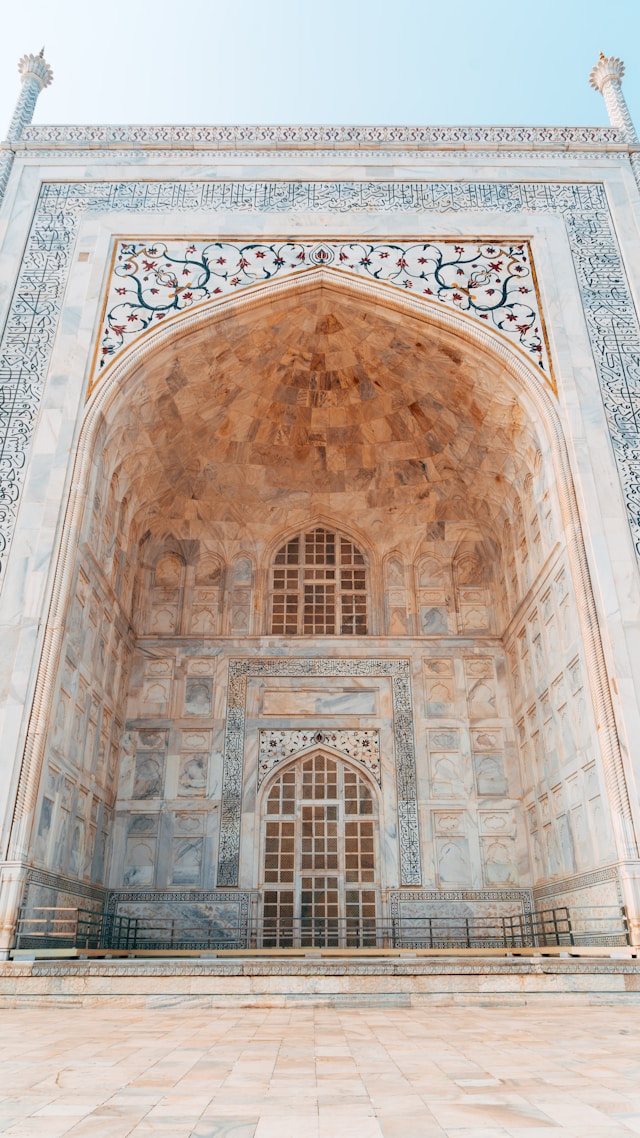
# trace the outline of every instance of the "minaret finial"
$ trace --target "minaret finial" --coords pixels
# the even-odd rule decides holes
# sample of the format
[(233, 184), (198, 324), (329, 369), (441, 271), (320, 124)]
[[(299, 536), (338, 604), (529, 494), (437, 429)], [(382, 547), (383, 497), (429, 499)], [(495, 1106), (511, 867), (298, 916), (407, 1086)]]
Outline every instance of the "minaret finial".
[(601, 51), (599, 60), (590, 73), (590, 85), (603, 95), (611, 125), (617, 128), (625, 137), (628, 142), (638, 142), (634, 126), (626, 103), (621, 84), (625, 73), (625, 65), (621, 59), (613, 56), (607, 57)]
[(1, 201), (8, 181), (13, 162), (14, 153), (11, 144), (19, 141), (25, 127), (32, 121), (38, 96), (43, 89), (51, 84), (53, 77), (52, 69), (44, 59), (44, 46), (39, 54), (29, 54), (22, 57), (19, 62), (18, 67), (22, 83), (20, 92), (7, 134), (7, 147), (3, 146), (0, 156), (0, 201)]
[(44, 58), (44, 46), (38, 54), (29, 54), (22, 57), (19, 62), (18, 67), (19, 72), (22, 78), (23, 86), (30, 78), (38, 85), (38, 95), (41, 90), (50, 85), (53, 79), (53, 72), (51, 68)]
[(612, 82), (620, 84), (625, 72), (625, 66), (622, 60), (617, 57), (607, 57), (600, 51), (598, 63), (595, 65), (590, 74), (590, 84), (597, 90), (604, 94), (604, 89), (607, 84)]
[(39, 54), (29, 54), (22, 57), (18, 64), (18, 69), (21, 76), (22, 87), (10, 125), (7, 135), (8, 141), (16, 141), (21, 137), (24, 127), (32, 121), (38, 96), (43, 89), (50, 85), (53, 79), (53, 73), (51, 68), (44, 58), (44, 47)]
[[(592, 87), (601, 93), (604, 99), (611, 125), (617, 129), (630, 147), (638, 147), (639, 141), (622, 89), (622, 82), (625, 72), (625, 65), (621, 59), (613, 56), (607, 57), (601, 52), (599, 60), (590, 73), (590, 82)], [(640, 153), (633, 148), (630, 152), (630, 160), (636, 180), (640, 188)]]

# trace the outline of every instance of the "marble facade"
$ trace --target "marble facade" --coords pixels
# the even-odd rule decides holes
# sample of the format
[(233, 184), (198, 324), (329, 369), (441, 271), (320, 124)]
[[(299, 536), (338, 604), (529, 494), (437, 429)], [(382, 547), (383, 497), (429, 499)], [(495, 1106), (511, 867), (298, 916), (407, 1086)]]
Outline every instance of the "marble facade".
[[(256, 131), (233, 142), (217, 127), (195, 141), (152, 128), (142, 137), (23, 126), (15, 140), (0, 219), (5, 406), (0, 604), (3, 632), (3, 733), (0, 949), (10, 947), (19, 904), (79, 904), (147, 917), (191, 914), (228, 923), (260, 910), (265, 887), (267, 798), (279, 777), (317, 755), (364, 780), (371, 798), (377, 912), (508, 914), (542, 904), (625, 906), (640, 939), (638, 756), (630, 743), (639, 730), (640, 496), (636, 429), (638, 190), (622, 130), (462, 135), (459, 144), (411, 133), (336, 136), (333, 146), (294, 127), (290, 142)], [(320, 533), (353, 550), (363, 581), (348, 588), (356, 616), (335, 624), (325, 578), (292, 568), (289, 600), (300, 589), (299, 616), (276, 616), (278, 552)]]

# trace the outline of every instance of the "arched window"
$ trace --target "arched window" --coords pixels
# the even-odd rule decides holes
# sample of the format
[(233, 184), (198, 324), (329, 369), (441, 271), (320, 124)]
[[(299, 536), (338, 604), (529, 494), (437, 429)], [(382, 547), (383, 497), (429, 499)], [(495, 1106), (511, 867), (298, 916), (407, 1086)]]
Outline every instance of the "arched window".
[(272, 580), (272, 608), (271, 633), (281, 635), (365, 635), (367, 631), (367, 615), (366, 570), (364, 556), (348, 538), (323, 528), (318, 528), (294, 537), (279, 549), (274, 560)]

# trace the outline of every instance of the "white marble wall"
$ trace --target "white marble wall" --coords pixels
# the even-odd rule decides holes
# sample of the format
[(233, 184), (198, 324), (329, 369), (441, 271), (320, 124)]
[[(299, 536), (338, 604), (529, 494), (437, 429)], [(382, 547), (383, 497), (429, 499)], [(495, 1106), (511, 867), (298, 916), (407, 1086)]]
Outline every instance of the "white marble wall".
[[(378, 633), (394, 637), (350, 646), (349, 652), (383, 651), (412, 658), (424, 879), (436, 885), (467, 864), (471, 882), (501, 877), (540, 884), (615, 862), (608, 799), (603, 777), (571, 569), (566, 561), (551, 472), (541, 492), (533, 482), (534, 518), (523, 476), (500, 521), (501, 566), (490, 588), (444, 576), (400, 534), (375, 541)], [(53, 696), (38, 726), (48, 737), (28, 856), (34, 865), (102, 881), (101, 835), (118, 834), (111, 869), (114, 881), (124, 880), (125, 820), (134, 813), (158, 828), (151, 836), (165, 850), (161, 878), (169, 883), (182, 838), (201, 851), (176, 872), (205, 882), (214, 862), (225, 699), (225, 658), (245, 653), (272, 655), (275, 646), (263, 632), (267, 530), (248, 552), (240, 538), (213, 541), (199, 579), (194, 563), (185, 564), (183, 582), (148, 585), (136, 572), (137, 540), (121, 541), (134, 525), (135, 504), (126, 481), (112, 484), (108, 462), (96, 483), (99, 499), (88, 549), (79, 546), (67, 632)], [(287, 215), (230, 208), (225, 212), (110, 213), (96, 208), (82, 219), (71, 247), (72, 265), (28, 465), (19, 520), (0, 600), (3, 642), (2, 732), (10, 759), (0, 774), (6, 882), (11, 878), (9, 835), (64, 515), (73, 454), (83, 413), (84, 385), (100, 320), (101, 294), (113, 233), (212, 232), (243, 233), (308, 232), (531, 234), (559, 392), (559, 411), (569, 447), (634, 813), (638, 756), (626, 743), (638, 733), (638, 572), (562, 217), (524, 210), (442, 213), (310, 211)], [(496, 155), (391, 155), (376, 153), (376, 176), (397, 180), (451, 177), (464, 181), (531, 181), (604, 183), (633, 295), (640, 295), (636, 187), (618, 156)], [(1, 315), (8, 309), (41, 180), (74, 177), (115, 179), (193, 177), (195, 159), (180, 150), (160, 156), (72, 155), (51, 150), (47, 155), (25, 154), (16, 163), (0, 217)], [(363, 158), (352, 152), (337, 165), (326, 153), (237, 155), (197, 156), (198, 176), (364, 178)], [(140, 648), (130, 674), (127, 661), (142, 627), (131, 619), (141, 595), (156, 618), (155, 633), (172, 661), (171, 713), (151, 704), (135, 704), (142, 671)], [(128, 750), (157, 725), (168, 732), (163, 773), (163, 800), (126, 798)], [(192, 716), (185, 701), (188, 662), (209, 657), (201, 638), (221, 636), (211, 676), (213, 715)], [(473, 720), (469, 712), (468, 659), (491, 660), (502, 714)], [(479, 785), (502, 789), (500, 768), (484, 762), (477, 730), (502, 730), (509, 797), (479, 794)], [(486, 801), (506, 814), (507, 856), (486, 824)], [(446, 797), (457, 764), (469, 795)], [(256, 865), (254, 834), (242, 856), (247, 882)], [(125, 694), (131, 674), (134, 727), (125, 732)], [(202, 750), (189, 750), (183, 731), (206, 732)], [(151, 764), (141, 761), (137, 787), (150, 784)], [(189, 816), (192, 835), (180, 835), (175, 814)], [(551, 528), (546, 542), (544, 494), (550, 494)], [(316, 715), (279, 719), (288, 726), (315, 721)], [(125, 758), (121, 783), (117, 774), (116, 742)], [(133, 512), (116, 515), (124, 496)], [(117, 826), (109, 819), (118, 795)], [(191, 644), (167, 646), (178, 635)], [(136, 579), (142, 591), (132, 604)], [(523, 828), (521, 803), (530, 823)]]

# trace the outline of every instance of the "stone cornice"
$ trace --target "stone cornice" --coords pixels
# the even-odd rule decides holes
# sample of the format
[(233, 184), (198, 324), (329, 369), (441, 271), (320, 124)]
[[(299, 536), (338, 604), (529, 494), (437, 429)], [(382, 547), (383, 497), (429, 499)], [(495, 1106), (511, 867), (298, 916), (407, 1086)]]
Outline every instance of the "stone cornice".
[(428, 126), (252, 125), (183, 125), (29, 125), (23, 129), (20, 145), (30, 149), (57, 145), (82, 149), (117, 149), (121, 147), (183, 149), (243, 149), (247, 146), (260, 149), (375, 148), (424, 148), (439, 150), (488, 148), (521, 148), (525, 150), (627, 150), (627, 143), (621, 132), (614, 127), (444, 126)]
[(586, 148), (543, 149), (495, 147), (482, 149), (478, 147), (441, 148), (380, 146), (376, 147), (288, 147), (254, 148), (237, 146), (217, 147), (176, 145), (172, 147), (140, 147), (120, 145), (87, 147), (6, 143), (0, 146), (0, 157), (4, 154), (17, 155), (33, 164), (85, 164), (89, 158), (93, 164), (112, 165), (139, 161), (142, 153), (147, 163), (157, 160), (166, 165), (170, 160), (184, 165), (214, 163), (230, 165), (255, 159), (288, 165), (339, 159), (342, 164), (348, 161), (362, 163), (370, 160), (380, 165), (391, 163), (401, 154), (402, 162), (450, 164), (456, 162), (476, 163), (485, 159), (505, 165), (514, 160), (521, 164), (572, 161), (621, 163), (640, 151), (640, 147), (615, 145), (593, 149)]

